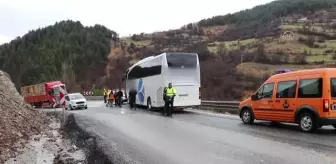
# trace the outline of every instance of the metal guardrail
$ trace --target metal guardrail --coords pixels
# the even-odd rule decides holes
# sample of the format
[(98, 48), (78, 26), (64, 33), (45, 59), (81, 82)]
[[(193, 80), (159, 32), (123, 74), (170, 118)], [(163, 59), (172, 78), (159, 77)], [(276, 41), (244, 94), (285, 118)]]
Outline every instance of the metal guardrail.
[[(201, 108), (202, 108), (214, 111), (221, 113), (230, 112), (228, 113), (236, 114), (240, 101), (207, 101), (205, 100), (201, 102)], [(103, 96), (86, 96), (84, 97), (88, 100), (103, 100)]]
[(103, 96), (83, 96), (88, 100), (104, 100)]

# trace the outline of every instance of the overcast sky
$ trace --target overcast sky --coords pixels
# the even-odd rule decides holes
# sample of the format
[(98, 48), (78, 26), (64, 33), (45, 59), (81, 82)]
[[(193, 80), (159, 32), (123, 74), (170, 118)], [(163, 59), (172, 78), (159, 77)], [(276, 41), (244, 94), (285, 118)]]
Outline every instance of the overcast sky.
[(0, 0), (0, 44), (8, 42), (18, 36), (22, 36), (30, 30), (51, 25), (58, 21), (69, 19), (82, 22), (85, 26), (97, 24), (101, 24), (118, 33), (122, 36), (127, 36), (134, 33), (149, 32), (178, 28), (190, 22), (196, 22), (202, 19), (218, 15), (223, 15), (252, 7), (260, 4), (264, 4), (272, 0), (181, 0), (60, 0), (56, 1), (44, 0)]

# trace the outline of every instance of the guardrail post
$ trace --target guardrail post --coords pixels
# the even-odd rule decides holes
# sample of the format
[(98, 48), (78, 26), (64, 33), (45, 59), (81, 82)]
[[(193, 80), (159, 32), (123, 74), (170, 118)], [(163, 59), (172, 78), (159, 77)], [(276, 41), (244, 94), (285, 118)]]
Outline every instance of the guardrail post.
[(61, 123), (63, 128), (65, 125), (65, 107), (66, 106), (62, 105), (62, 122)]

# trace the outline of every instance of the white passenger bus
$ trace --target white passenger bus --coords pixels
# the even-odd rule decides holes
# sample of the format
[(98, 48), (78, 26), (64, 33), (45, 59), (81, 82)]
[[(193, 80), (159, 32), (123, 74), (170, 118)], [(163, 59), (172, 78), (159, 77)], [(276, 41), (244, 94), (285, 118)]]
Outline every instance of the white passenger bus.
[(198, 54), (194, 53), (170, 53), (166, 52), (156, 56), (151, 56), (139, 61), (126, 70), (124, 77), (126, 81), (126, 93), (128, 94), (130, 89), (134, 89), (137, 90), (136, 105), (147, 106), (148, 111), (152, 109), (152, 107), (159, 108), (164, 107), (163, 95), (164, 87), (167, 87), (169, 82), (176, 88), (177, 94), (174, 100), (174, 107), (178, 107), (180, 109), (186, 107), (201, 105), (200, 92), (200, 69), (198, 57)]

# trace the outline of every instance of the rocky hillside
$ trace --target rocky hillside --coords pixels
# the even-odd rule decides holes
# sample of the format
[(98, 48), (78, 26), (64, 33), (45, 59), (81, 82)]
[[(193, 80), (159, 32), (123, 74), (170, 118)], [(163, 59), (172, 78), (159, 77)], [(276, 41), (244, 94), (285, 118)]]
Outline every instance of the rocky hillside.
[(201, 63), (202, 95), (204, 99), (240, 99), (248, 95), (260, 85), (276, 68), (283, 67), (295, 69), (322, 67), (326, 64), (332, 67), (333, 62), (336, 58), (336, 0), (278, 0), (267, 4), (223, 16), (217, 16), (194, 23), (190, 23), (178, 29), (147, 34), (143, 33), (119, 39), (116, 33), (102, 26), (84, 27), (79, 22), (67, 21), (59, 22), (52, 26), (30, 32), (26, 35), (0, 47), (0, 67), (11, 74), (17, 87), (28, 84), (57, 79), (62, 79), (72, 91), (76, 91), (92, 89), (98, 89), (104, 86), (115, 87), (122, 87), (121, 77), (126, 69), (133, 63), (147, 56), (154, 55), (168, 51), (185, 51), (198, 53)]
[(25, 143), (30, 140), (33, 135), (41, 134), (44, 130), (48, 129), (49, 118), (44, 114), (40, 111), (35, 110), (29, 105), (24, 102), (22, 98), (17, 91), (8, 74), (4, 72), (0, 71), (0, 135), (0, 163), (4, 163), (4, 161), (8, 159), (17, 155), (18, 149), (23, 148)]
[(122, 53), (131, 61), (135, 61), (143, 57), (167, 51), (179, 51), (198, 52), (201, 61), (203, 93), (204, 99), (240, 99), (247, 96), (258, 87), (263, 81), (267, 77), (274, 73), (275, 69), (284, 67), (294, 70), (319, 67), (332, 66), (336, 57), (336, 1), (330, 0), (280, 0), (239, 12), (222, 16), (216, 16), (212, 18), (202, 20), (196, 23), (192, 23), (175, 30), (157, 32), (150, 34), (135, 34), (131, 37), (121, 39)]

